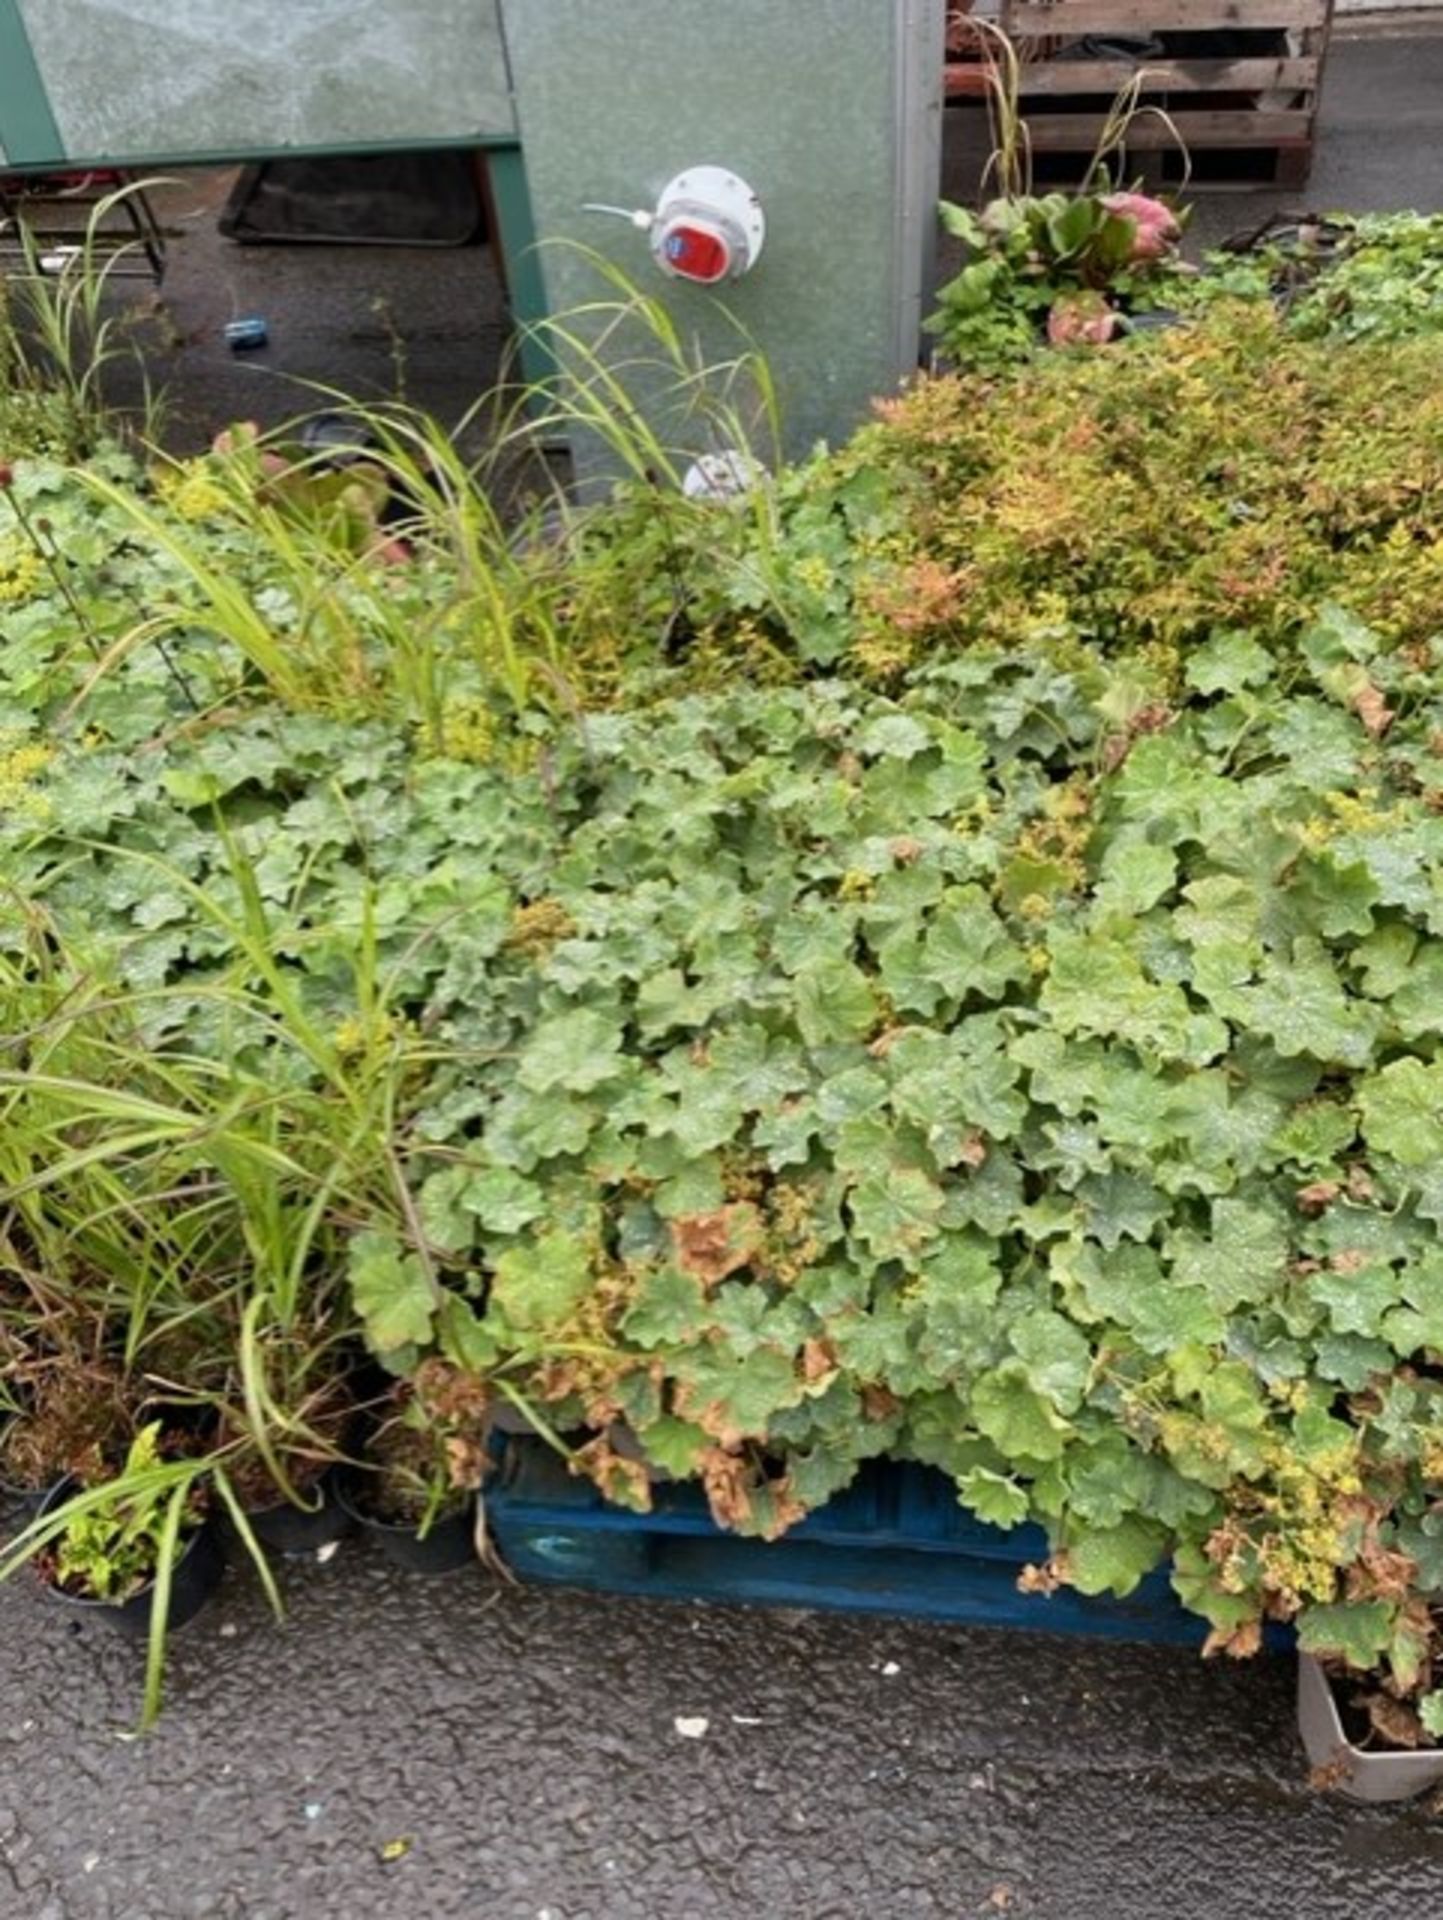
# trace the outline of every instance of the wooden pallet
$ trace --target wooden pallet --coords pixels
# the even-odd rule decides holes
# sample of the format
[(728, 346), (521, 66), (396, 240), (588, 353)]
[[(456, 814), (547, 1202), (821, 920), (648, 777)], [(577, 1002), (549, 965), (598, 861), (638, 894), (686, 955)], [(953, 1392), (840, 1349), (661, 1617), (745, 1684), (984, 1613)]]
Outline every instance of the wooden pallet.
[[(1196, 183), (1295, 187), (1304, 184), (1311, 170), (1321, 85), (1332, 20), (1333, 0), (1002, 0), (1000, 22), (1020, 52), (1020, 88), (1034, 155), (1091, 155), (1106, 124), (1105, 104), (1141, 73), (1143, 103), (1164, 108), (1173, 126), (1150, 114), (1137, 119), (1128, 134), (1122, 170), (1152, 180), (1163, 180), (1170, 162), (1180, 163), (1179, 137), (1190, 159)], [(1089, 38), (1167, 36), (1222, 30), (1288, 34), (1288, 49), (1248, 57), (1218, 58), (1174, 54), (1141, 63), (1121, 57), (1075, 57), (1078, 43)], [(977, 90), (958, 67), (948, 85), (954, 96)], [(1243, 162), (1237, 179), (1216, 178), (1230, 169), (1210, 163), (1229, 157)]]

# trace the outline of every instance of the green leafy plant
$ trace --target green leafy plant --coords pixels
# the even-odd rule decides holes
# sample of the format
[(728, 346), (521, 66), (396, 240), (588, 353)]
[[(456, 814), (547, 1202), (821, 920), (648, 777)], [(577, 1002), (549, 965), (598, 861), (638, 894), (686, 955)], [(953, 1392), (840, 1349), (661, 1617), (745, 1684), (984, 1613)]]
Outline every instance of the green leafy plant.
[(488, 1464), (486, 1445), (494, 1397), (483, 1379), (441, 1358), (432, 1358), (419, 1365), (411, 1381), (396, 1386), (365, 1446), (364, 1473), (357, 1485), (357, 1496), (365, 1511), (386, 1524), (411, 1528), (423, 1540), (439, 1518), (465, 1509), (481, 1486)]
[(1143, 75), (1136, 76), (1113, 100), (1077, 191), (1037, 194), (1033, 188), (1031, 138), (1022, 112), (1019, 56), (1008, 37), (990, 22), (967, 22), (983, 49), (986, 95), (995, 145), (983, 181), (996, 195), (977, 214), (945, 201), (940, 212), (945, 231), (964, 244), (968, 257), (958, 274), (940, 289), (938, 310), (927, 323), (950, 362), (970, 373), (993, 375), (1031, 359), (1043, 345), (1101, 345), (1114, 337), (1121, 313), (1169, 304), (1170, 289), (1182, 273), (1176, 251), (1183, 223), (1167, 203), (1138, 191), (1115, 192), (1109, 168), (1123, 155), (1129, 131), (1139, 119), (1156, 119), (1173, 128), (1166, 111), (1142, 102)]
[[(133, 429), (152, 437), (159, 431), (162, 410), (147, 373), (138, 338), (144, 317), (114, 300), (114, 277), (138, 246), (114, 248), (105, 238), (107, 224), (126, 200), (158, 183), (146, 180), (124, 184), (95, 202), (72, 247), (61, 253), (59, 265), (47, 261), (21, 215), (17, 227), (24, 266), (0, 279), (0, 458), (49, 453), (68, 460), (84, 460), (114, 443), (120, 433)], [(137, 418), (124, 423), (108, 404), (106, 388), (110, 370), (121, 361), (139, 376), (142, 396)]]
[(1271, 301), (1283, 314), (1290, 331), (1305, 339), (1377, 344), (1437, 335), (1443, 328), (1443, 217), (1413, 212), (1354, 216), (1339, 214), (1270, 225), (1235, 248), (1209, 254), (1204, 270), (1181, 295), (1181, 302), (1197, 311), (1232, 300)]
[[(120, 1606), (153, 1582), (167, 1554), (165, 1504), (124, 1490), (131, 1475), (142, 1475), (160, 1464), (161, 1422), (152, 1422), (141, 1428), (132, 1442), (116, 1484), (105, 1502), (91, 1505), (69, 1520), (55, 1547), (52, 1566), (54, 1583), (68, 1591)], [(199, 1522), (201, 1510), (193, 1502), (182, 1515), (182, 1530)]]
[[(295, 447), (243, 435), (193, 466), (18, 461), (0, 505), (0, 542), (46, 518), (64, 570), (13, 568), (0, 663), (0, 1365), (11, 1384), (65, 1346), (222, 1414), (204, 1459), (131, 1465), (21, 1537), (0, 1575), (89, 1515), (147, 1511), (160, 1588), (203, 1479), (241, 1527), (253, 1480), (292, 1499), (339, 1449), (334, 1399), (361, 1342), (397, 1382), (387, 1481), (403, 1518), (421, 1527), (475, 1485), (496, 1407), (521, 1409), (612, 1497), (645, 1506), (655, 1472), (696, 1478), (723, 1524), (773, 1538), (882, 1454), (929, 1462), (995, 1525), (1042, 1524), (1051, 1550), (1027, 1584), (1124, 1593), (1162, 1562), (1221, 1650), (1246, 1654), (1278, 1618), (1432, 1733), (1443, 1405), (1438, 1402), (1443, 802), (1438, 543), (1443, 483), (1437, 341), (1314, 343), (1257, 300), (1104, 355), (1050, 355), (1005, 378), (922, 381), (855, 439), (718, 505), (674, 498), (671, 448), (636, 425), (582, 345), (554, 404), (613, 428), (636, 459), (615, 499), (511, 532), (434, 429), (403, 412), (373, 422), (376, 472), (405, 507), (406, 567), (371, 566), (380, 519)], [(1073, 216), (1076, 272), (1105, 225)]]
[[(123, 1605), (153, 1583), (142, 1710), (137, 1732), (148, 1732), (160, 1714), (173, 1575), (188, 1540), (206, 1516), (205, 1457), (199, 1453), (166, 1459), (161, 1422), (151, 1422), (137, 1433), (121, 1471), (90, 1486), (82, 1486), (28, 1526), (0, 1552), (0, 1582), (30, 1564), (50, 1583), (108, 1605)], [(254, 1552), (255, 1544), (222, 1476), (217, 1476), (215, 1487), (232, 1511), (242, 1537)], [(256, 1559), (274, 1606), (279, 1604), (269, 1573), (257, 1551)]]
[(942, 207), (944, 229), (966, 246), (969, 258), (958, 274), (940, 289), (938, 310), (928, 323), (950, 362), (969, 373), (995, 374), (1033, 357), (1043, 345), (1103, 344), (1115, 336), (1122, 312), (1168, 305), (1178, 270), (1173, 249), (1182, 227), (1166, 204), (1138, 193), (1115, 193), (1105, 186), (1094, 191), (998, 199), (976, 214), (949, 203)]
[[(1105, 355), (1055, 355), (996, 384), (959, 377), (923, 382), (900, 400), (881, 403), (882, 420), (809, 474), (805, 505), (787, 512), (776, 550), (828, 586), (821, 645), (799, 621), (789, 636), (797, 655), (885, 682), (911, 665), (980, 643), (1039, 652), (1066, 665), (1080, 648), (1144, 656), (1175, 686), (1191, 649), (1232, 631), (1270, 652), (1291, 649), (1328, 602), (1345, 605), (1392, 642), (1426, 644), (1436, 627), (1439, 343), (1427, 338), (1348, 350), (1295, 338), (1267, 305), (1233, 306), (1196, 325), (1130, 341)], [(848, 528), (853, 495), (876, 502), (860, 536)]]

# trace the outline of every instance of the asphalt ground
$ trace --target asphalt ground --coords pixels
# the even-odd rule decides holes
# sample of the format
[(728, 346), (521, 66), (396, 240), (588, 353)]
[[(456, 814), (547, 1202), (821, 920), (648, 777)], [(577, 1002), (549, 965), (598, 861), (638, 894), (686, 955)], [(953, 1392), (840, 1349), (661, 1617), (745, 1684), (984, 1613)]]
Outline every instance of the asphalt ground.
[(352, 1540), (327, 1565), (286, 1566), (287, 1620), (274, 1623), (248, 1567), (232, 1567), (211, 1606), (174, 1637), (165, 1717), (143, 1743), (124, 1738), (138, 1707), (141, 1653), (100, 1622), (77, 1623), (27, 1577), (0, 1592), (0, 1913), (8, 1920), (861, 1920), (1234, 1920), (1243, 1915), (1331, 1920), (1432, 1914), (1443, 1904), (1443, 1825), (1422, 1808), (1363, 1809), (1311, 1791), (1293, 1726), (1291, 1662), (1210, 1663), (1170, 1650), (818, 1614), (663, 1604), (505, 1588), (477, 1569), (425, 1582), (396, 1573)]

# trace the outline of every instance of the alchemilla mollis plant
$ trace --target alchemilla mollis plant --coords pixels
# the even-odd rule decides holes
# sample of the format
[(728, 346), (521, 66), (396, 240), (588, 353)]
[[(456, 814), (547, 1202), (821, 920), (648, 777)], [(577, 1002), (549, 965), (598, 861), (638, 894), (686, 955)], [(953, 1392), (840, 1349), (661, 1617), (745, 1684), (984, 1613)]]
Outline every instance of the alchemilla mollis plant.
[[(652, 1469), (699, 1480), (723, 1524), (774, 1538), (882, 1454), (935, 1465), (981, 1519), (1047, 1531), (1031, 1585), (1123, 1594), (1163, 1563), (1219, 1649), (1249, 1653), (1272, 1618), (1437, 1713), (1429, 1596), (1443, 1580), (1443, 1062), (1443, 650), (1431, 590), (1443, 528), (1438, 350), (1420, 338), (1379, 367), (1230, 308), (1173, 337), (1055, 354), (1009, 383), (927, 382), (848, 448), (792, 471), (737, 511), (626, 492), (547, 543), (505, 542), (459, 471), (404, 459), (399, 428), (349, 494), (246, 436), (180, 470), (109, 449), (80, 469), (22, 458), (0, 491), (0, 1180), (0, 1364), (17, 1410), (62, 1316), (123, 1382), (181, 1381), (203, 1405), (246, 1407), (245, 1447), (306, 1441), (297, 1395), (365, 1349), (403, 1379), (439, 1362), (532, 1416), (611, 1497), (644, 1506)], [(1286, 384), (1284, 425), (1258, 421), (1259, 395)], [(1054, 499), (1036, 501), (1038, 448), (1051, 449)], [(218, 1473), (243, 1442), (220, 1423)]]

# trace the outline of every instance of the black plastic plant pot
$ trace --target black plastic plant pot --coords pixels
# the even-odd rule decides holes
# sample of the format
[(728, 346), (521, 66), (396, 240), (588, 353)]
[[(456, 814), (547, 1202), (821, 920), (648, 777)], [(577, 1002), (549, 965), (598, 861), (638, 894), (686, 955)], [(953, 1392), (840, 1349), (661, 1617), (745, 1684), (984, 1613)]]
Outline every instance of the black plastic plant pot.
[(0, 1511), (31, 1517), (35, 1516), (40, 1511), (52, 1489), (48, 1487), (38, 1489), (25, 1487), (5, 1479), (0, 1479)]
[(311, 1557), (349, 1533), (353, 1516), (337, 1495), (338, 1474), (331, 1468), (310, 1491), (311, 1498), (318, 1502), (316, 1506), (301, 1507), (287, 1501), (246, 1512), (245, 1517), (258, 1542), (270, 1551), (286, 1557)]
[[(222, 1535), (211, 1516), (187, 1538), (178, 1556), (172, 1573), (166, 1629), (172, 1632), (195, 1616), (219, 1583), (226, 1562)], [(126, 1636), (139, 1639), (148, 1635), (154, 1610), (155, 1587), (153, 1581), (125, 1601), (117, 1603), (89, 1596), (72, 1594), (48, 1581), (42, 1587), (54, 1600), (81, 1615), (98, 1618)], [(39, 1510), (41, 1516), (54, 1512), (74, 1493), (77, 1484), (72, 1478), (59, 1483), (45, 1495)]]
[(1375, 1803), (1407, 1801), (1443, 1783), (1443, 1749), (1372, 1751), (1359, 1748), (1348, 1736), (1331, 1681), (1318, 1661), (1304, 1652), (1299, 1657), (1297, 1702), (1300, 1736), (1311, 1765), (1331, 1789), (1352, 1800)]
[(338, 1482), (338, 1499), (361, 1530), (377, 1542), (385, 1556), (397, 1567), (414, 1574), (438, 1575), (457, 1571), (476, 1560), (474, 1501), (469, 1500), (462, 1510), (438, 1517), (423, 1538), (410, 1526), (383, 1521), (368, 1512), (364, 1506), (363, 1479), (359, 1476), (344, 1476)]
[(1187, 325), (1185, 317), (1174, 309), (1156, 308), (1127, 313), (1121, 317), (1121, 331), (1128, 334), (1145, 334), (1169, 331)]
[[(49, 1486), (38, 1488), (27, 1487), (10, 1479), (0, 1469), (0, 1514), (22, 1514), (28, 1517), (37, 1513), (50, 1490)], [(8, 1416), (0, 1422), (0, 1444), (7, 1440), (13, 1421), (13, 1416)]]

